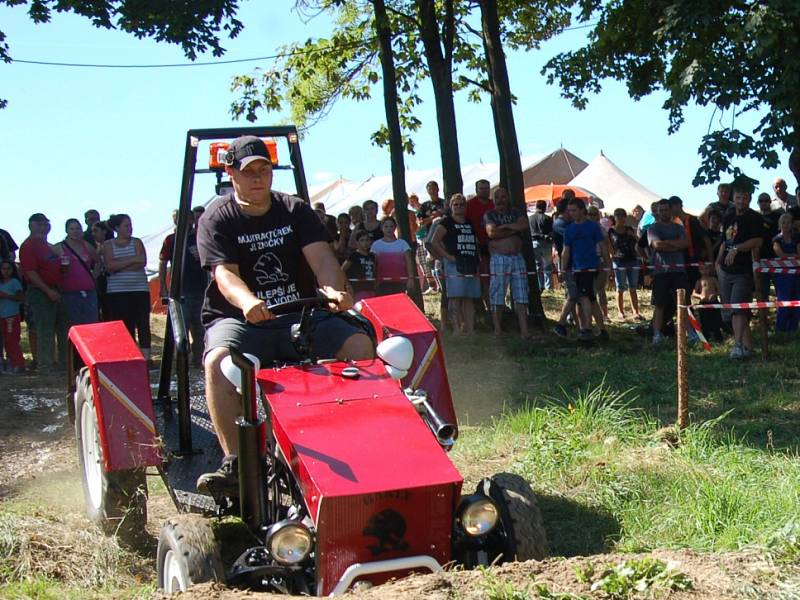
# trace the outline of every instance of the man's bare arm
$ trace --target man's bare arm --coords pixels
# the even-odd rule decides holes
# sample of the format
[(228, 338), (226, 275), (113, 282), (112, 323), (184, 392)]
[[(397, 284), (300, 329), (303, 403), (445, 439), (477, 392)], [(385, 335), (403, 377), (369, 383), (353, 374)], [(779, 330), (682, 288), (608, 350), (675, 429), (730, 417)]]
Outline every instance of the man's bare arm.
[(273, 317), (266, 308), (265, 302), (257, 297), (247, 286), (241, 278), (238, 265), (226, 263), (213, 266), (212, 270), (213, 276), (222, 295), (229, 303), (241, 310), (246, 320), (252, 323), (257, 323)]
[(320, 287), (327, 297), (336, 302), (339, 310), (344, 311), (352, 307), (353, 303), (352, 297), (346, 291), (345, 277), (334, 254), (326, 242), (314, 242), (303, 247), (303, 253), (317, 280)]

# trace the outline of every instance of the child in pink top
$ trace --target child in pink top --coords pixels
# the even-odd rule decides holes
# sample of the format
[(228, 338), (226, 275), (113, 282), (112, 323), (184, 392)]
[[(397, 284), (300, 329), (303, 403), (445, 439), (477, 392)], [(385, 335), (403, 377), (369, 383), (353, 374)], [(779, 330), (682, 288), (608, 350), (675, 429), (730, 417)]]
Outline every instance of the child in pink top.
[(6, 373), (24, 373), (24, 359), (20, 345), (20, 304), (24, 298), (20, 281), (14, 277), (14, 266), (9, 260), (0, 261), (0, 325), (1, 329), (0, 334), (8, 359)]
[(378, 296), (404, 292), (412, 286), (415, 269), (413, 251), (405, 240), (397, 240), (395, 232), (397, 226), (394, 217), (385, 217), (381, 222), (382, 238), (372, 243), (371, 250), (375, 255), (377, 264), (377, 275), (378, 283), (376, 291)]

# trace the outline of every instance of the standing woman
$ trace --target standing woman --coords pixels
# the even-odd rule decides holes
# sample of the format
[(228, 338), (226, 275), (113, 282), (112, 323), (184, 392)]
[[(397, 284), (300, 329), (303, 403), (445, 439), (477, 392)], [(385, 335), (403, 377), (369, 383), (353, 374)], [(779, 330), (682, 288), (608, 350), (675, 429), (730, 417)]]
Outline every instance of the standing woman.
[(146, 257), (144, 246), (138, 238), (132, 237), (132, 226), (130, 217), (124, 213), (110, 216), (108, 223), (117, 235), (113, 240), (108, 240), (103, 244), (102, 253), (105, 268), (108, 274), (107, 295), (108, 314), (105, 320), (123, 320), (132, 337), (138, 338), (138, 344), (145, 358), (150, 359), (151, 336), (149, 323), (150, 299), (148, 284), (145, 271)]
[(102, 253), (102, 248), (105, 241), (113, 239), (114, 235), (110, 228), (105, 221), (97, 221), (91, 225), (91, 232), (94, 242), (98, 260), (97, 261), (95, 273), (96, 277), (96, 290), (98, 301), (99, 317), (100, 321), (107, 321), (109, 312), (107, 302), (107, 274), (104, 263)]
[[(778, 259), (796, 258), (800, 249), (800, 235), (793, 229), (793, 219), (791, 213), (783, 213), (778, 220), (778, 224), (780, 231), (773, 239), (773, 249)], [(798, 276), (794, 274), (775, 274), (776, 297), (778, 301), (800, 299), (800, 285), (798, 285)], [(776, 321), (776, 332), (796, 332), (800, 326), (800, 309), (788, 307), (777, 308)]]
[(467, 202), (463, 195), (456, 193), (450, 199), (450, 215), (442, 218), (433, 233), (430, 245), (435, 255), (444, 262), (445, 287), (450, 315), (454, 333), (469, 335), (474, 332), (474, 302), (482, 296), (478, 274), (479, 261), (477, 237), (471, 224), (466, 217)]
[(65, 307), (68, 327), (79, 324), (94, 323), (98, 321), (98, 304), (95, 279), (95, 268), (97, 261), (97, 251), (85, 241), (81, 223), (75, 217), (67, 220), (65, 224), (66, 238), (60, 243), (62, 259), (62, 300)]

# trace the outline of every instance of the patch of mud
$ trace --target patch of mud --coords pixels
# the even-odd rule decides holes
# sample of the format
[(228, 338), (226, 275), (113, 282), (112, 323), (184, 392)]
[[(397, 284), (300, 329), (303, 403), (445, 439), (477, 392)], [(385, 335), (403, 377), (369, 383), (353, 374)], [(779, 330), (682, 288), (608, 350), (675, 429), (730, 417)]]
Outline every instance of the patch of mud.
[[(491, 577), (501, 582), (508, 582), (521, 592), (527, 589), (531, 600), (538, 597), (532, 587), (534, 583), (543, 584), (553, 593), (570, 593), (600, 600), (605, 597), (598, 592), (592, 593), (588, 585), (578, 581), (575, 573), (577, 567), (584, 568), (591, 564), (598, 568), (607, 564), (615, 565), (628, 559), (651, 556), (672, 564), (692, 581), (694, 589), (686, 592), (660, 591), (657, 597), (672, 600), (738, 600), (744, 598), (779, 598), (781, 585), (775, 582), (780, 572), (767, 564), (759, 554), (752, 552), (717, 554), (705, 554), (688, 551), (658, 551), (649, 555), (637, 554), (602, 555), (567, 559), (552, 559), (504, 565), (490, 569)], [(482, 599), (488, 596), (489, 576), (478, 571), (453, 571), (421, 576), (414, 576), (357, 593), (356, 596), (365, 600), (423, 600)], [(174, 597), (190, 600), (210, 599), (219, 600), (236, 600), (244, 598), (278, 598), (282, 596), (227, 589), (217, 584), (204, 584)], [(154, 598), (166, 598), (157, 593)], [(648, 596), (632, 596), (632, 598), (644, 598)]]
[(7, 496), (15, 485), (26, 479), (33, 479), (45, 473), (72, 468), (76, 462), (72, 442), (72, 429), (68, 419), (64, 395), (64, 376), (26, 374), (2, 379), (3, 386), (0, 390), (0, 455), (3, 459), (0, 463), (0, 497)]

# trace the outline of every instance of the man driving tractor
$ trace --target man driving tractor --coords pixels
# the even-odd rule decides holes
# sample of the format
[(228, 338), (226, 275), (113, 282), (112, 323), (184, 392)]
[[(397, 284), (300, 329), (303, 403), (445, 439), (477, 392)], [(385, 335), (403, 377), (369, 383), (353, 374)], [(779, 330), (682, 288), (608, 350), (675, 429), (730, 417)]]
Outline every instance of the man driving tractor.
[[(220, 366), (230, 347), (257, 356), (263, 365), (276, 361), (295, 361), (301, 358), (291, 338), (291, 326), (300, 321), (300, 313), (280, 310), (279, 305), (316, 295), (316, 287), (329, 299), (334, 310), (344, 311), (352, 307), (352, 297), (345, 291), (345, 279), (330, 245), (329, 233), (309, 205), (299, 198), (271, 190), (274, 166), (265, 142), (254, 136), (242, 136), (233, 141), (225, 157), (225, 170), (233, 185), (233, 192), (215, 199), (206, 210), (198, 228), (198, 249), (203, 267), (211, 271), (212, 280), (206, 291), (201, 321), (206, 329), (204, 364), (206, 391), (209, 413), (225, 456), (218, 471), (201, 475), (197, 482), (197, 489), (203, 493), (234, 495), (238, 493), (238, 478), (235, 455), (237, 444), (235, 419), (240, 415), (241, 405), (235, 388), (222, 373)], [(374, 350), (371, 338), (356, 326), (334, 314), (320, 311), (313, 314), (309, 322), (310, 356), (314, 358), (335, 358), (341, 360), (357, 360), (373, 358)]]

